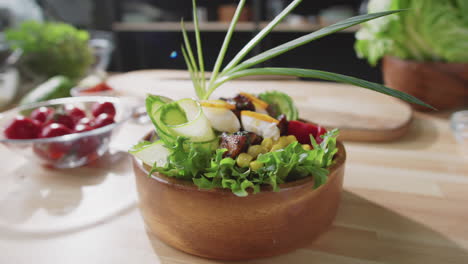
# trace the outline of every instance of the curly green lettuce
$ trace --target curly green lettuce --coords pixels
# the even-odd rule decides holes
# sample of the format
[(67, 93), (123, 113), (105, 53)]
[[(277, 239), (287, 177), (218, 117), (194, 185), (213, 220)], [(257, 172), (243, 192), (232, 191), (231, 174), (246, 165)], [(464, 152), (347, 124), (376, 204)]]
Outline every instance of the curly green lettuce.
[(265, 165), (256, 171), (246, 168), (241, 168), (236, 165), (236, 161), (230, 157), (222, 158), (227, 149), (218, 149), (214, 151), (205, 145), (189, 142), (187, 138), (180, 137), (171, 145), (165, 145), (171, 152), (164, 167), (160, 167), (155, 163), (150, 173), (158, 172), (170, 177), (186, 180), (190, 180), (201, 189), (221, 188), (230, 189), (235, 195), (243, 197), (249, 194), (248, 190), (251, 189), (253, 193), (259, 193), (262, 185), (270, 185), (274, 191), (279, 191), (280, 184), (308, 177), (314, 177), (315, 187), (323, 185), (327, 180), (329, 172), (327, 168), (333, 163), (333, 159), (338, 150), (336, 144), (338, 130), (333, 130), (322, 136), (324, 140), (318, 145), (312, 137), (313, 150), (304, 150), (299, 143), (295, 142), (280, 150), (259, 155), (257, 160)]
[(89, 35), (86, 31), (77, 29), (70, 25), (62, 23), (55, 23), (51, 22), (43, 23), (32, 21), (28, 21), (21, 24), (19, 28), (10, 29), (5, 32), (6, 39), (13, 49), (21, 49), (24, 53), (23, 63), (27, 66), (27, 68), (37, 74), (52, 77), (58, 75), (62, 75), (72, 79), (77, 79), (84, 76), (94, 61), (92, 52), (88, 45)]
[(370, 64), (375, 66), (382, 57), (386, 55), (394, 56), (404, 59), (423, 61), (468, 62), (468, 18), (468, 0), (452, 0), (448, 1), (434, 0), (371, 0), (367, 8), (370, 13), (390, 10), (405, 9), (409, 10), (393, 16), (388, 16), (365, 23), (356, 35), (355, 50), (360, 58), (366, 58)]

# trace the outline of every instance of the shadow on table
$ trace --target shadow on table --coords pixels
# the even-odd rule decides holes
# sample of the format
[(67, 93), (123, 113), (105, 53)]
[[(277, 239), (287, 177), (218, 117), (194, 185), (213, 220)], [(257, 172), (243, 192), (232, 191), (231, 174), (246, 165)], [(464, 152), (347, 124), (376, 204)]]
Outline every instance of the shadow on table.
[(29, 238), (36, 237), (41, 238), (49, 236), (57, 236), (82, 230), (112, 219), (116, 215), (111, 215), (96, 222), (69, 228), (55, 232), (30, 232), (14, 228), (22, 223), (27, 221), (36, 213), (41, 210), (45, 210), (46, 213), (53, 216), (65, 216), (73, 212), (80, 204), (83, 198), (83, 189), (89, 186), (99, 185), (106, 180), (110, 173), (117, 172), (112, 175), (119, 175), (116, 170), (123, 161), (128, 158), (128, 154), (123, 152), (117, 152), (112, 154), (108, 153), (97, 161), (84, 167), (73, 169), (63, 169), (65, 170), (47, 168), (37, 165), (24, 164), (8, 175), (13, 177), (10, 181), (14, 187), (8, 190), (8, 192), (0, 195), (0, 235), (4, 235), (18, 238), (25, 237)]
[(381, 263), (416, 264), (422, 263), (429, 264), (451, 263), (462, 264), (468, 263), (468, 251), (450, 239), (428, 227), (348, 191), (344, 191), (342, 204), (334, 224), (331, 229), (309, 245), (291, 253), (275, 257), (246, 261), (236, 262), (218, 261), (200, 258), (184, 253), (164, 244), (153, 235), (147, 232), (155, 253), (159, 256), (161, 263), (235, 263), (258, 264), (283, 263), (305, 264), (316, 263), (325, 264), (330, 263), (337, 264), (342, 263), (377, 264)]

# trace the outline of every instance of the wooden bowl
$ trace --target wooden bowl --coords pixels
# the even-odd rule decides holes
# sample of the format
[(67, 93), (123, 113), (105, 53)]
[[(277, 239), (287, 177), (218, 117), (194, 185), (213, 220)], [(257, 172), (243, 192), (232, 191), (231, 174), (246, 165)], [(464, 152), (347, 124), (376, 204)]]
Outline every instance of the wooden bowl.
[[(398, 58), (386, 56), (383, 61), (383, 72), (385, 84), (390, 87), (410, 94), (433, 106), (439, 110), (447, 110), (468, 105), (468, 64), (458, 63), (426, 62), (403, 60)], [(421, 107), (413, 104), (414, 109), (427, 111), (431, 109)]]
[[(235, 4), (225, 4), (227, 5), (222, 5), (218, 7), (218, 20), (222, 22), (229, 23), (233, 18), (237, 9), (237, 5)], [(241, 13), (238, 21), (241, 22), (247, 22), (251, 20), (252, 14), (251, 10), (249, 6), (245, 6)]]
[(335, 163), (330, 168), (330, 174), (327, 183), (314, 190), (314, 182), (312, 177), (280, 185), (281, 190), (277, 193), (266, 187), (257, 194), (250, 194), (246, 197), (237, 197), (227, 189), (200, 190), (191, 182), (168, 177), (161, 174), (155, 174), (149, 178), (148, 168), (135, 158), (133, 162), (139, 198), (139, 205), (147, 230), (169, 245), (187, 253), (207, 258), (226, 260), (241, 260), (278, 255), (294, 250), (310, 243), (319, 235), (328, 229), (335, 217), (340, 203), (346, 155), (343, 144), (338, 142), (339, 150), (335, 157)]

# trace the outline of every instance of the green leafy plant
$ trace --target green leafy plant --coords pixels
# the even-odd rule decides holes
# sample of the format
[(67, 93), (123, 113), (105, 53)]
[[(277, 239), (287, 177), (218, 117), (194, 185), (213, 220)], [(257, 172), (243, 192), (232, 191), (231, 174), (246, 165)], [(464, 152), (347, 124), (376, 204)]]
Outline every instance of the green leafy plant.
[(197, 96), (201, 99), (208, 99), (216, 89), (227, 81), (247, 76), (260, 75), (282, 75), (322, 79), (350, 84), (373, 90), (382, 93), (413, 103), (432, 108), (431, 106), (412, 96), (376, 83), (372, 83), (348, 76), (329, 72), (305, 69), (287, 68), (251, 68), (257, 65), (313, 41), (344, 29), (375, 19), (400, 12), (402, 10), (395, 10), (376, 13), (353, 17), (321, 29), (263, 52), (251, 58), (244, 60), (248, 53), (266, 37), (282, 20), (302, 2), (302, 0), (295, 0), (287, 7), (237, 53), (237, 55), (222, 69), (221, 69), (233, 34), (240, 15), (247, 0), (240, 0), (236, 11), (230, 25), (218, 56), (210, 79), (205, 78), (205, 69), (202, 44), (196, 9), (196, 0), (192, 0), (196, 42), (197, 60), (193, 50), (185, 28), (184, 22), (181, 23), (184, 42), (182, 46), (182, 53), (190, 73)]
[[(252, 188), (254, 193), (258, 193), (262, 185), (270, 185), (275, 192), (279, 190), (279, 184), (299, 179), (313, 175), (316, 188), (325, 183), (329, 172), (326, 168), (332, 164), (334, 156), (338, 150), (336, 145), (337, 129), (323, 135), (323, 142), (318, 145), (311, 136), (314, 148), (310, 150), (304, 150), (297, 141), (280, 150), (260, 155), (257, 160), (264, 165), (260, 169), (256, 170), (236, 166), (236, 161), (230, 157), (222, 158), (227, 149), (217, 149), (214, 155), (213, 150), (190, 141), (186, 138), (180, 137), (172, 144), (165, 144), (171, 153), (167, 159), (167, 163), (162, 167), (155, 163), (150, 173), (158, 172), (168, 176), (186, 180), (192, 180), (200, 189), (224, 188), (231, 189), (234, 194), (240, 196), (248, 196), (247, 188)], [(135, 150), (150, 144), (146, 142), (135, 146)]]
[(94, 59), (91, 51), (88, 46), (89, 34), (85, 31), (79, 30), (70, 25), (62, 23), (41, 23), (33, 21), (28, 21), (21, 24), (19, 28), (6, 30), (6, 38), (13, 49), (21, 49), (24, 54), (24, 58), (23, 62), (27, 68), (37, 74), (47, 77), (52, 77), (56, 75), (62, 75), (74, 79), (84, 76)]
[(401, 9), (411, 9), (406, 12), (365, 23), (356, 35), (357, 40), (355, 46), (356, 51), (361, 58), (367, 58), (371, 65), (376, 65), (381, 58), (386, 55), (394, 56), (404, 59), (423, 61), (468, 62), (468, 1), (464, 0), (443, 1), (437, 0), (371, 0), (368, 6), (369, 12), (374, 12)]

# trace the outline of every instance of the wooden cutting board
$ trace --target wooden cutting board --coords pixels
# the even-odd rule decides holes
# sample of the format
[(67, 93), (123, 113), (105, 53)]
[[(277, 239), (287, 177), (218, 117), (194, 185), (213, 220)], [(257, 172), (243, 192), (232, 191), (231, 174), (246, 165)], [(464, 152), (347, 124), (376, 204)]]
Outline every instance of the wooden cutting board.
[[(407, 133), (413, 118), (413, 111), (408, 104), (394, 98), (371, 91), (349, 85), (325, 82), (303, 81), (292, 78), (278, 78), (273, 79), (252, 78), (232, 81), (222, 86), (213, 94), (212, 98), (233, 96), (240, 91), (249, 92), (254, 94), (269, 90), (278, 90), (286, 93), (293, 97), (299, 110), (300, 117), (322, 125), (328, 128), (339, 128), (341, 132), (340, 139), (347, 141), (357, 141), (378, 142), (395, 140)], [(108, 80), (109, 85), (115, 89), (123, 96), (134, 96), (143, 99), (149, 93), (163, 95), (175, 99), (190, 97), (196, 97), (187, 72), (179, 71), (155, 70), (146, 70), (113, 75)]]

